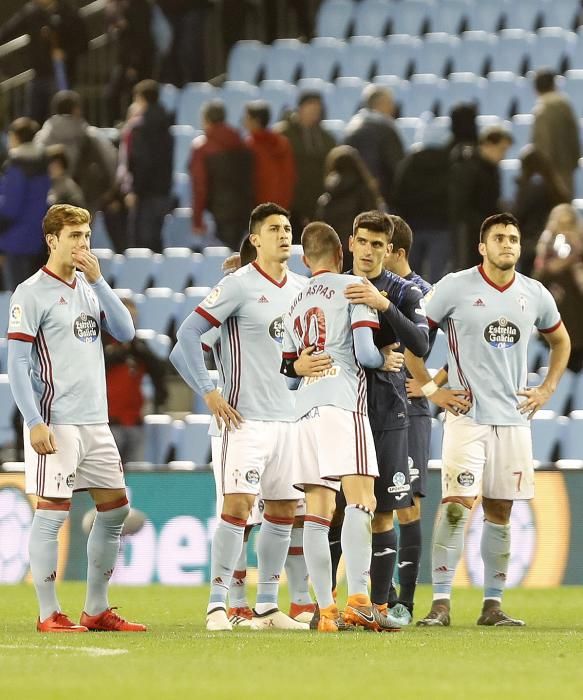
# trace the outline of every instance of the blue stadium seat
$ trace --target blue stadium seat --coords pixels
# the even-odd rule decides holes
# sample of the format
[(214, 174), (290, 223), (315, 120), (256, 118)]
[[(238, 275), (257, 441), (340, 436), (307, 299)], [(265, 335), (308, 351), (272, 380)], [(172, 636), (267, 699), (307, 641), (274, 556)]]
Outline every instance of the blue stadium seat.
[(114, 249), (106, 227), (105, 221), (102, 211), (97, 211), (91, 222), (91, 248), (105, 248)]
[(501, 161), (499, 165), (501, 180), (501, 193), (502, 199), (508, 202), (513, 202), (515, 197), (517, 185), (517, 179), (520, 173), (520, 159), (508, 158)]
[(429, 356), (426, 362), (426, 367), (434, 369), (439, 369), (443, 367), (447, 361), (447, 337), (440, 328), (437, 332), (433, 346)]
[(395, 125), (401, 138), (405, 150), (409, 150), (413, 145), (419, 141), (424, 127), (424, 121), (417, 117), (400, 117), (395, 120)]
[(342, 120), (338, 119), (327, 119), (321, 121), (321, 126), (333, 136), (338, 144), (342, 144), (344, 140), (344, 135), (346, 127), (346, 122)]
[(219, 96), (217, 89), (204, 81), (199, 83), (189, 83), (183, 87), (179, 99), (176, 119), (176, 123), (189, 125), (201, 130), (202, 126), (200, 113), (202, 105), (210, 100)]
[(12, 293), (11, 291), (0, 291), (0, 337), (5, 337), (7, 333), (8, 328), (9, 316), (9, 306), (10, 300)]
[(174, 316), (175, 326), (177, 330), (184, 321), (206, 297), (211, 290), (211, 286), (193, 286), (185, 289), (184, 294), (180, 295), (181, 299), (177, 296), (175, 296)]
[(577, 22), (581, 8), (580, 0), (552, 0), (542, 5), (542, 22), (544, 27), (562, 27), (568, 29), (573, 29)]
[(5, 446), (15, 444), (16, 436), (13, 424), (13, 415), (15, 408), (15, 403), (9, 386), (8, 375), (0, 374), (0, 446)]
[(469, 21), (470, 9), (470, 4), (465, 0), (447, 0), (436, 5), (431, 16), (431, 28), (433, 32), (445, 32), (451, 35), (457, 35), (466, 27)]
[(276, 39), (268, 49), (265, 60), (265, 79), (277, 79), (289, 82), (295, 82), (298, 77), (306, 49), (306, 45), (297, 39), (286, 39)]
[(574, 32), (568, 31), (559, 27), (552, 27), (541, 28), (537, 33), (532, 48), (530, 56), (529, 66), (531, 70), (536, 70), (542, 68), (550, 68), (556, 72), (562, 72), (565, 65), (569, 67), (577, 42), (577, 37)]
[(573, 386), (571, 407), (575, 411), (583, 411), (583, 371), (579, 371), (576, 375)]
[(356, 4), (354, 20), (354, 35), (364, 36), (383, 37), (388, 33), (389, 24), (394, 12), (394, 5), (384, 0), (363, 0)]
[(8, 340), (4, 337), (0, 337), (0, 374), (7, 374), (7, 364), (8, 344)]
[(295, 109), (297, 99), (297, 86), (280, 80), (266, 80), (261, 82), (259, 88), (260, 94), (260, 98), (268, 102), (270, 107), (270, 124), (274, 124), (282, 119), (286, 111)]
[(113, 276), (114, 254), (112, 250), (108, 248), (92, 248), (92, 253), (98, 258), (100, 267), (101, 273), (104, 278), (109, 284), (112, 280)]
[(255, 84), (259, 79), (261, 70), (264, 68), (267, 51), (267, 47), (259, 41), (253, 40), (240, 40), (234, 44), (229, 53), (227, 64), (227, 76), (230, 81), (243, 81)]
[[(555, 391), (549, 400), (545, 405), (545, 409), (551, 410), (560, 416), (564, 415), (573, 393), (576, 374), (567, 368), (562, 376)], [(542, 384), (547, 372), (539, 371), (539, 384)]]
[(416, 134), (416, 140), (421, 142), (425, 147), (440, 146), (444, 145), (451, 140), (451, 120), (449, 116), (440, 116), (433, 119), (426, 123), (422, 123), (422, 128), (418, 137)]
[(528, 113), (529, 114), (515, 114), (511, 121), (512, 125), (512, 134), (514, 142), (507, 153), (506, 157), (511, 159), (519, 157), (521, 149), (531, 141), (531, 135), (534, 118), (532, 114)]
[(429, 0), (407, 0), (405, 7), (401, 4), (397, 5), (393, 14), (391, 25), (391, 33), (396, 34), (401, 34), (420, 35), (430, 30), (434, 4)]
[(300, 275), (309, 276), (310, 272), (304, 264), (302, 260), (303, 253), (303, 249), (301, 245), (292, 245), (292, 250), (291, 255), (288, 261), (288, 268), (292, 271)]
[(514, 113), (517, 101), (517, 96), (524, 78), (518, 77), (510, 71), (496, 71), (488, 74), (488, 78), (480, 103), (480, 114), (486, 114), (495, 115), (502, 119), (506, 119)]
[[(192, 414), (199, 415), (211, 415), (210, 411), (204, 400), (200, 395), (193, 391)], [(215, 386), (216, 387), (218, 383), (219, 375), (218, 370), (209, 370), (209, 375)]]
[(415, 63), (415, 72), (422, 74), (432, 73), (441, 77), (446, 76), (451, 70), (453, 62), (453, 58), (457, 51), (460, 43), (459, 38), (451, 36), (443, 32), (433, 32), (425, 35), (422, 42), (421, 50), (417, 53)]
[(203, 260), (197, 281), (199, 285), (212, 287), (220, 281), (224, 276), (222, 269), (222, 265), (225, 259), (232, 254), (231, 249), (225, 246), (208, 246), (202, 251), (203, 255)]
[(191, 154), (192, 140), (202, 132), (195, 130), (192, 126), (184, 124), (177, 124), (170, 127), (174, 142), (173, 165), (173, 171), (176, 173), (187, 173)]
[(406, 97), (402, 104), (401, 115), (405, 117), (419, 117), (426, 112), (431, 112), (435, 114), (439, 113), (440, 103), (444, 93), (447, 81), (432, 74), (414, 74), (409, 81), (409, 90), (406, 94)]
[(208, 434), (210, 419), (210, 415), (202, 415), (188, 414), (184, 420), (184, 428), (176, 445), (175, 456), (177, 460), (191, 461), (198, 465), (205, 465), (210, 462), (211, 452), (210, 438)]
[(583, 440), (581, 436), (583, 435), (583, 410), (575, 410), (570, 413), (562, 438), (561, 446), (560, 450), (562, 459), (583, 459)]
[(322, 97), (324, 99), (334, 91), (335, 87), (333, 83), (317, 78), (301, 78), (297, 84), (298, 94), (307, 91), (311, 91), (318, 92)]
[(147, 288), (155, 273), (155, 267), (158, 263), (161, 256), (158, 254), (154, 254), (149, 248), (128, 248), (123, 256), (116, 256), (113, 272), (116, 287), (130, 289), (134, 292), (140, 292)]
[(547, 364), (548, 353), (549, 351), (547, 343), (543, 341), (539, 338), (538, 333), (533, 333), (529, 341), (527, 349), (527, 364), (529, 373), (536, 372), (539, 367)]
[(303, 56), (302, 73), (302, 77), (307, 78), (318, 78), (328, 81), (334, 79), (336, 75), (342, 54), (346, 49), (346, 43), (331, 37), (316, 37), (307, 45)]
[(203, 263), (203, 256), (199, 253), (193, 253), (189, 248), (183, 247), (172, 247), (165, 249), (162, 258), (156, 267), (154, 273), (154, 286), (159, 287), (166, 287), (178, 292), (182, 292), (187, 286), (194, 284)]
[(173, 442), (173, 420), (171, 416), (166, 414), (149, 414), (144, 417), (144, 438), (145, 448), (144, 457), (146, 461), (156, 465), (163, 465), (167, 464)]
[(192, 208), (192, 182), (189, 174), (181, 172), (173, 172), (172, 189), (172, 193), (176, 199), (179, 208)]
[(366, 83), (358, 77), (343, 77), (337, 79), (334, 91), (324, 95), (324, 100), (326, 108), (326, 117), (348, 121), (360, 107), (362, 98), (362, 93)]
[[(530, 70), (526, 77), (517, 79), (517, 96), (516, 112), (525, 114), (532, 112), (537, 99), (537, 95), (534, 88), (534, 74)], [(564, 81), (563, 76), (557, 76), (556, 81), (557, 86), (560, 90)]]
[(316, 18), (316, 35), (324, 37), (330, 37), (343, 39), (347, 36), (354, 17), (354, 3), (350, 0), (324, 0), (319, 9)]
[(410, 74), (414, 71), (413, 67), (417, 56), (421, 49), (422, 43), (419, 38), (403, 34), (389, 36), (385, 41), (385, 48), (377, 65), (377, 71), (378, 75), (394, 75), (400, 78), (408, 78)]
[(346, 77), (354, 77), (367, 80), (375, 73), (386, 43), (379, 38), (363, 36), (356, 36), (351, 38), (340, 58), (339, 76)]
[(441, 459), (443, 436), (443, 421), (439, 418), (432, 418), (431, 422), (430, 454), (429, 459)]
[(578, 168), (576, 169), (574, 178), (575, 182), (575, 198), (579, 199), (583, 198), (583, 158), (580, 158)]
[(496, 32), (500, 28), (504, 13), (505, 4), (505, 0), (488, 0), (488, 2), (473, 2), (470, 6), (468, 22), (470, 30), (481, 30), (492, 33)]
[(192, 210), (189, 208), (177, 208), (165, 217), (161, 233), (163, 248), (172, 247), (194, 247), (197, 242), (192, 230)]
[(555, 412), (547, 409), (544, 409), (537, 412), (532, 419), (531, 423), (533, 450), (533, 458), (545, 464), (551, 460), (556, 444), (561, 437), (565, 424), (565, 419), (557, 416)]
[(570, 99), (577, 114), (583, 113), (583, 69), (567, 70), (565, 76), (564, 90)]
[(242, 81), (226, 81), (223, 85), (220, 95), (225, 104), (227, 120), (230, 124), (236, 128), (240, 128), (242, 124), (244, 109), (246, 103), (260, 98), (260, 92), (258, 87)]
[(136, 337), (144, 341), (150, 350), (160, 359), (166, 361), (168, 358), (171, 350), (172, 342), (169, 336), (165, 334), (160, 334), (151, 329), (136, 329)]
[(528, 63), (529, 58), (531, 54), (535, 39), (535, 35), (522, 29), (516, 29), (506, 29), (500, 32), (495, 52), (492, 58), (491, 71), (511, 71), (519, 75), (523, 74)]
[(180, 297), (179, 304), (183, 295), (181, 294), (176, 294), (169, 288), (152, 287), (146, 290), (143, 295), (136, 299), (136, 304), (138, 311), (138, 316), (137, 327), (141, 329), (150, 329), (157, 333), (166, 334), (171, 330), (175, 310), (177, 302), (176, 297)]
[(172, 84), (166, 83), (160, 86), (160, 91), (159, 100), (162, 105), (168, 112), (172, 114), (176, 112), (180, 93), (179, 89)]
[(441, 111), (445, 114), (449, 113), (452, 107), (460, 102), (471, 102), (479, 106), (482, 95), (485, 91), (487, 82), (485, 78), (479, 77), (475, 74), (470, 72), (456, 72), (449, 75), (447, 87), (445, 90), (441, 103)]
[(504, 25), (506, 29), (519, 29), (531, 31), (536, 29), (541, 26), (542, 16), (541, 12), (542, 8), (541, 0), (512, 0), (506, 4), (504, 11), (505, 20)]
[(491, 62), (492, 56), (496, 48), (497, 38), (493, 35), (482, 30), (471, 31), (463, 32), (453, 60), (453, 70), (457, 72), (462, 72), (469, 71), (481, 76), (486, 73)]

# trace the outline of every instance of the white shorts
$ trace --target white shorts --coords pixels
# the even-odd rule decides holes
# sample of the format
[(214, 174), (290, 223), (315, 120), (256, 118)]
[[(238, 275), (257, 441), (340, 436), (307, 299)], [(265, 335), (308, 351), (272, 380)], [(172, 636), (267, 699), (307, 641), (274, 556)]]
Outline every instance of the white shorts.
[(55, 437), (57, 453), (39, 456), (30, 445), (30, 432), (26, 424), (24, 428), (25, 476), (27, 493), (49, 498), (70, 498), (73, 492), (91, 488), (120, 489), (125, 488), (123, 469), (119, 452), (108, 424), (90, 425), (50, 425)]
[(482, 493), (486, 498), (508, 500), (526, 500), (534, 498), (534, 469), (530, 426), (493, 426), (477, 424), (473, 419), (466, 416), (457, 416), (447, 413), (444, 430), (442, 461), (442, 491), (444, 499), (452, 496), (475, 497)]
[(294, 466), (294, 484), (299, 488), (308, 484), (325, 486), (339, 491), (341, 477), (349, 475), (363, 475), (378, 477), (379, 473), (371, 428), (367, 416), (332, 406), (322, 406), (313, 409), (297, 422), (298, 438)]
[(219, 470), (223, 494), (240, 493), (257, 495), (261, 492), (262, 497), (266, 500), (294, 500), (303, 497), (293, 486), (292, 468), (294, 451), (296, 447), (295, 433), (296, 427), (293, 422), (245, 420), (239, 429), (228, 431), (223, 428), (220, 449), (217, 461)]

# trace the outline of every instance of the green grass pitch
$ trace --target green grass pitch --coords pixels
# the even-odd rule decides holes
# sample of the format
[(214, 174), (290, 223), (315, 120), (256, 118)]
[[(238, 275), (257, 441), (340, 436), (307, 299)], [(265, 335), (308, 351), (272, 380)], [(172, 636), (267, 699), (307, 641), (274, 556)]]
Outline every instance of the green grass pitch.
[[(504, 598), (508, 613), (525, 618), (529, 626), (523, 629), (479, 628), (475, 625), (481, 602), (479, 590), (455, 590), (451, 629), (408, 628), (397, 634), (347, 633), (340, 635), (242, 631), (209, 634), (203, 629), (207, 588), (172, 588), (157, 586), (141, 588), (112, 588), (110, 601), (121, 606), (120, 614), (151, 626), (147, 634), (40, 635), (34, 631), (35, 601), (31, 586), (0, 586), (0, 699), (11, 700), (38, 698), (53, 700), (100, 698), (107, 700), (182, 700), (216, 698), (284, 700), (289, 699), (381, 698), (471, 700), (498, 698), (513, 700), (562, 700), (583, 698), (583, 588), (570, 587), (548, 590), (510, 590)], [(76, 617), (83, 606), (84, 584), (61, 583), (58, 588), (63, 609)], [(425, 614), (430, 598), (429, 587), (420, 587), (416, 613)], [(282, 608), (287, 603), (282, 591)]]

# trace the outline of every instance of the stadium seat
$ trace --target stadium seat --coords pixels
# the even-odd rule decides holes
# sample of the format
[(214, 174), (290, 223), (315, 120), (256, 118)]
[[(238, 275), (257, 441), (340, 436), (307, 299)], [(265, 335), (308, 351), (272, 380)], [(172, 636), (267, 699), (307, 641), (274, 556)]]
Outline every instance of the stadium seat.
[(547, 365), (548, 351), (548, 345), (538, 337), (538, 333), (534, 332), (529, 340), (527, 351), (527, 365), (529, 373), (536, 372), (540, 366)]
[(295, 82), (298, 78), (306, 49), (306, 45), (297, 39), (292, 39), (288, 38), (275, 40), (272, 45), (268, 47), (265, 59), (265, 79), (274, 79), (283, 80), (289, 82)]
[(114, 254), (112, 250), (108, 248), (92, 248), (92, 253), (98, 258), (102, 277), (109, 283), (111, 283), (113, 275), (113, 268)]
[(536, 34), (530, 55), (529, 66), (531, 70), (536, 70), (542, 68), (549, 68), (556, 72), (561, 73), (570, 66), (571, 59), (574, 53), (577, 42), (577, 38), (574, 32), (568, 31), (559, 26), (553, 26), (540, 29)]
[(155, 267), (159, 262), (161, 255), (152, 253), (151, 249), (145, 248), (128, 248), (123, 256), (120, 255), (116, 256), (112, 272), (115, 282), (115, 287), (131, 289), (134, 292), (141, 292), (148, 287), (152, 279), (155, 275)]
[(173, 420), (171, 416), (166, 414), (149, 414), (144, 417), (144, 457), (146, 461), (156, 465), (163, 465), (167, 464), (173, 441)]
[(583, 371), (579, 371), (576, 375), (574, 380), (571, 401), (571, 409), (574, 411), (583, 411)]
[[(197, 393), (193, 391), (192, 414), (199, 415), (211, 415), (211, 413), (203, 398)], [(216, 388), (219, 378), (219, 372), (216, 370), (209, 370), (209, 375)]]
[(91, 248), (105, 248), (114, 249), (106, 227), (104, 216), (102, 212), (98, 210), (92, 219), (91, 224)]
[[(517, 78), (516, 109), (518, 113), (526, 114), (532, 112), (537, 99), (537, 95), (534, 88), (534, 72), (530, 70), (526, 77), (522, 78)], [(556, 81), (557, 86), (560, 90), (564, 82), (563, 76), (557, 76)]]
[(281, 80), (266, 80), (261, 82), (259, 88), (260, 98), (268, 102), (270, 107), (270, 124), (272, 125), (282, 119), (286, 111), (295, 109), (297, 101), (297, 90), (296, 86)]
[(468, 20), (469, 29), (474, 30), (482, 30), (491, 33), (497, 32), (501, 25), (504, 14), (505, 0), (488, 0), (488, 2), (473, 2), (470, 4)]
[(342, 144), (344, 140), (344, 135), (346, 127), (346, 122), (342, 120), (338, 119), (327, 119), (321, 121), (321, 127), (330, 133), (335, 139), (338, 144)]
[(288, 268), (292, 271), (298, 274), (305, 276), (309, 276), (310, 272), (304, 264), (302, 260), (303, 253), (303, 249), (301, 245), (292, 245), (291, 255), (288, 261)]
[(244, 109), (246, 103), (260, 98), (260, 92), (258, 87), (242, 81), (226, 81), (223, 85), (220, 95), (224, 102), (226, 111), (227, 120), (230, 125), (238, 129), (241, 128)]
[(176, 113), (179, 98), (180, 94), (180, 90), (173, 84), (165, 83), (160, 86), (160, 91), (159, 100), (162, 105), (168, 112), (172, 114)]
[(422, 45), (422, 41), (418, 38), (403, 34), (398, 35), (391, 35), (385, 41), (385, 48), (377, 65), (377, 71), (378, 75), (394, 75), (400, 78), (408, 78), (414, 71), (415, 60), (421, 49)]
[(0, 374), (7, 374), (7, 364), (8, 344), (8, 340), (4, 337), (0, 337)]
[(420, 140), (425, 124), (424, 120), (417, 117), (400, 117), (395, 120), (395, 126), (396, 126), (402, 141), (405, 150), (410, 150), (412, 146)]
[(15, 431), (13, 425), (13, 416), (15, 408), (15, 403), (10, 388), (7, 374), (0, 374), (0, 446), (5, 446), (14, 444), (16, 437)]
[(580, 0), (550, 0), (542, 5), (542, 23), (544, 27), (562, 27), (569, 30), (576, 26), (581, 8)]
[(443, 436), (443, 421), (439, 418), (432, 418), (431, 421), (430, 454), (430, 459), (441, 459)]
[(551, 460), (556, 445), (561, 436), (566, 422), (563, 417), (557, 417), (556, 413), (551, 410), (544, 409), (538, 411), (531, 420), (533, 455), (534, 459), (546, 464)]
[(434, 4), (429, 0), (407, 0), (405, 8), (402, 4), (396, 6), (392, 16), (391, 27), (391, 33), (396, 34), (400, 34), (421, 35), (430, 30)]
[(0, 337), (6, 336), (8, 328), (9, 316), (9, 308), (10, 300), (12, 293), (11, 291), (0, 291)]
[(521, 149), (532, 141), (530, 140), (534, 119), (533, 115), (529, 113), (517, 114), (512, 118), (512, 134), (514, 141), (510, 149), (507, 153), (507, 158), (518, 158), (520, 154)]
[(448, 352), (447, 349), (447, 337), (440, 328), (437, 332), (433, 346), (426, 362), (426, 367), (434, 369), (440, 369), (446, 364)]
[(499, 165), (501, 180), (501, 193), (502, 199), (508, 202), (513, 202), (515, 197), (517, 185), (517, 178), (520, 173), (520, 163), (519, 159), (512, 158), (508, 158), (501, 161)]
[(421, 50), (417, 53), (415, 63), (415, 72), (421, 74), (432, 73), (440, 77), (447, 76), (451, 70), (453, 62), (453, 58), (457, 51), (460, 43), (459, 38), (451, 36), (443, 32), (433, 32), (425, 35), (422, 42)]
[[(562, 376), (554, 392), (549, 400), (545, 403), (545, 409), (551, 410), (560, 416), (564, 415), (570, 401), (574, 389), (576, 374), (567, 368)], [(538, 383), (542, 384), (546, 375), (546, 371), (540, 370), (538, 374), (540, 378)]]
[(401, 110), (401, 116), (406, 117), (420, 117), (423, 113), (428, 112), (435, 114), (439, 114), (440, 102), (443, 96), (447, 81), (432, 74), (414, 74), (409, 81), (409, 89), (403, 102)]
[(166, 215), (163, 225), (161, 235), (164, 249), (170, 247), (194, 247), (197, 242), (192, 230), (192, 210), (189, 208), (177, 208), (170, 214)]
[(575, 111), (579, 115), (583, 113), (583, 69), (566, 70), (564, 89), (572, 104)]
[(451, 139), (451, 120), (449, 116), (440, 116), (433, 119), (426, 123), (421, 120), (421, 126), (420, 133), (415, 135), (415, 141), (420, 143), (427, 147), (441, 146), (447, 144)]
[(212, 247), (206, 247), (203, 251), (203, 261), (197, 282), (199, 285), (212, 287), (225, 276), (222, 267), (224, 260), (232, 254), (231, 249), (225, 246), (214, 246)]
[(331, 37), (316, 37), (307, 45), (303, 56), (302, 71), (302, 77), (307, 78), (319, 78), (326, 81), (334, 79), (336, 75), (342, 54), (346, 49), (346, 43)]
[(179, 297), (175, 296), (174, 317), (175, 327), (177, 330), (184, 321), (206, 297), (211, 290), (211, 287), (205, 286), (193, 286), (185, 289), (183, 294)]
[(366, 83), (358, 77), (341, 77), (336, 82), (334, 90), (324, 95), (324, 99), (327, 117), (347, 121), (354, 115), (361, 105), (362, 93)]
[(518, 99), (517, 96), (521, 88), (524, 78), (518, 77), (510, 71), (497, 71), (488, 74), (487, 81), (485, 88), (480, 100), (480, 110), (481, 114), (486, 114), (495, 115), (502, 119), (507, 119), (515, 113)]
[(583, 198), (583, 158), (580, 158), (578, 167), (574, 173), (575, 191), (575, 197), (579, 199)]
[(486, 89), (487, 80), (470, 72), (456, 72), (450, 74), (448, 80), (441, 102), (441, 110), (442, 114), (449, 114), (453, 106), (461, 102), (469, 102), (474, 103), (477, 107), (480, 104), (482, 95)]
[(157, 333), (151, 329), (136, 329), (136, 337), (144, 341), (152, 352), (160, 359), (167, 362), (172, 346), (172, 342), (169, 336), (165, 334), (161, 334)]
[(444, 32), (453, 35), (459, 34), (468, 24), (470, 12), (470, 4), (465, 0), (448, 0), (445, 2), (439, 2), (435, 6), (431, 16), (431, 30), (434, 32)]
[(377, 73), (377, 67), (386, 44), (379, 38), (363, 36), (356, 36), (351, 38), (340, 57), (339, 76), (344, 77), (355, 77), (364, 80), (369, 80), (373, 74)]
[(535, 39), (535, 35), (522, 29), (516, 29), (512, 28), (501, 31), (498, 40), (495, 51), (492, 58), (492, 71), (511, 71), (519, 75), (524, 74), (527, 70), (529, 58), (531, 54)]
[(154, 271), (154, 285), (157, 287), (166, 287), (178, 292), (183, 292), (184, 288), (195, 283), (199, 272), (203, 263), (203, 256), (199, 253), (193, 253), (189, 248), (181, 247), (175, 247), (171, 248), (166, 248), (162, 257)]
[(176, 123), (181, 124), (190, 125), (197, 129), (202, 128), (201, 117), (201, 108), (205, 103), (214, 98), (219, 96), (217, 89), (204, 81), (199, 83), (189, 83), (182, 88), (179, 99), (176, 119)]
[(137, 327), (141, 329), (150, 329), (157, 333), (167, 334), (171, 331), (175, 310), (177, 303), (177, 296), (180, 304), (184, 295), (174, 293), (171, 288), (161, 287), (153, 287), (145, 290), (144, 294), (139, 296), (136, 300), (138, 315)]
[(243, 81), (254, 84), (256, 84), (264, 67), (268, 47), (256, 40), (240, 40), (234, 44), (229, 53), (227, 64), (227, 76), (229, 81)]
[(331, 37), (340, 39), (344, 39), (348, 35), (354, 16), (354, 3), (350, 0), (324, 0), (319, 9), (316, 18), (316, 35), (323, 37)]
[(583, 459), (583, 410), (575, 410), (570, 413), (562, 437), (560, 452), (562, 459)]
[(184, 418), (184, 429), (180, 435), (176, 445), (175, 456), (176, 460), (192, 461), (197, 465), (204, 465), (209, 464), (211, 456), (211, 450), (210, 439), (208, 432), (210, 421), (210, 415), (190, 414)]
[(515, 0), (507, 1), (504, 11), (504, 25), (506, 29), (519, 29), (531, 31), (538, 29), (541, 25), (542, 18), (541, 9), (542, 4), (546, 0)]
[(394, 10), (394, 5), (384, 0), (363, 0), (356, 4), (354, 19), (354, 31), (355, 35), (364, 36), (383, 37), (387, 34)]
[(323, 99), (334, 91), (335, 87), (333, 83), (317, 78), (301, 78), (297, 84), (298, 94), (307, 91), (319, 92)]
[(191, 153), (192, 142), (194, 138), (202, 132), (195, 130), (192, 126), (184, 124), (177, 124), (170, 127), (174, 141), (173, 164), (173, 171), (176, 173), (187, 173), (189, 168), (189, 164)]
[(488, 71), (491, 63), (492, 56), (496, 48), (497, 38), (493, 35), (487, 32), (480, 30), (463, 32), (462, 34), (453, 59), (453, 70), (457, 72), (473, 72), (482, 77)]
[(191, 208), (192, 204), (192, 182), (189, 174), (181, 172), (174, 172), (172, 180), (172, 194), (176, 199), (179, 208)]

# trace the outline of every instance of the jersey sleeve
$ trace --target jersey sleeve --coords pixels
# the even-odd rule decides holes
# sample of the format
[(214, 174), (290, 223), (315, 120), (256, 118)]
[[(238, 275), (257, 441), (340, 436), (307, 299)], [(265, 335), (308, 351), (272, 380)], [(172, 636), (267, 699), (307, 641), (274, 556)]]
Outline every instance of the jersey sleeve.
[(542, 333), (551, 333), (557, 329), (561, 323), (561, 318), (555, 301), (548, 289), (541, 285), (541, 293), (537, 317), (535, 324), (536, 328)]
[(196, 307), (195, 311), (216, 327), (218, 327), (231, 316), (236, 314), (243, 299), (243, 291), (241, 287), (239, 276), (232, 274), (223, 278), (219, 284), (212, 289), (204, 300)]
[(40, 326), (42, 314), (36, 299), (31, 293), (19, 286), (11, 297), (9, 311), (8, 339), (30, 342), (34, 341)]
[(353, 330), (360, 327), (369, 327), (373, 329), (377, 329), (380, 327), (378, 314), (376, 310), (364, 304), (352, 304), (350, 307), (351, 326)]
[(201, 340), (204, 350), (208, 352), (214, 348), (216, 344), (220, 339), (220, 330), (215, 327), (205, 333), (201, 336)]
[[(424, 297), (424, 302), (427, 319), (429, 326), (433, 327), (442, 325), (451, 314), (453, 312), (456, 295), (454, 280), (451, 275), (447, 275), (434, 286)], [(457, 293), (459, 296), (459, 287)]]

